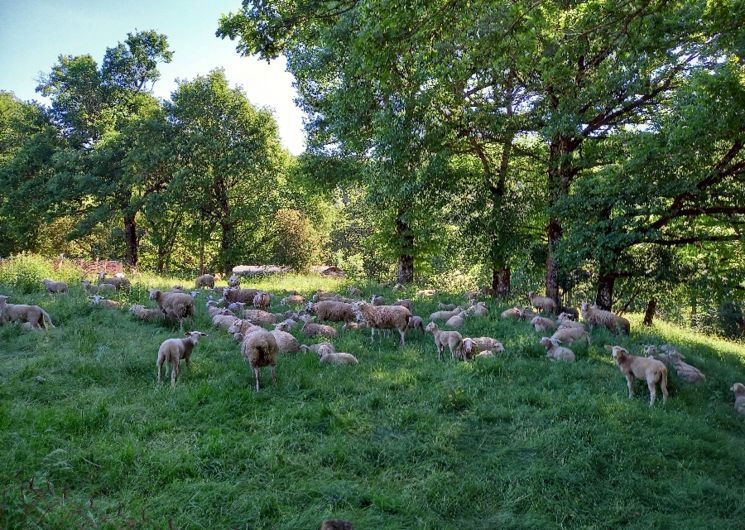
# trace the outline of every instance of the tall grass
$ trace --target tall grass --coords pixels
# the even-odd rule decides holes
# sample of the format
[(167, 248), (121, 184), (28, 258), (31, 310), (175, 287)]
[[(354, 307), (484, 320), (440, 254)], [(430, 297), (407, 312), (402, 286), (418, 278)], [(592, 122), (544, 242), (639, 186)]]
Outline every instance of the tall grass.
[[(76, 286), (68, 296), (29, 294), (0, 286), (18, 300), (43, 305), (58, 326), (47, 333), (24, 333), (16, 326), (0, 325), (0, 524), (2, 528), (142, 527), (209, 528), (317, 528), (324, 517), (354, 520), (356, 528), (534, 528), (539, 527), (740, 528), (745, 518), (745, 419), (734, 414), (729, 387), (734, 381), (745, 381), (745, 346), (706, 337), (663, 323), (620, 340), (600, 330), (593, 334), (593, 346), (576, 346), (577, 363), (549, 363), (527, 323), (498, 320), (499, 307), (491, 307), (490, 317), (468, 319), (463, 335), (492, 335), (504, 341), (507, 351), (502, 357), (467, 363), (437, 361), (432, 337), (409, 334), (406, 347), (397, 347), (397, 334), (371, 344), (368, 331), (343, 332), (336, 348), (356, 354), (359, 366), (323, 366), (311, 355), (283, 355), (276, 387), (264, 372), (261, 392), (252, 391), (252, 377), (232, 338), (210, 326), (201, 295), (193, 328), (210, 333), (195, 349), (191, 370), (184, 369), (175, 390), (155, 384), (155, 359), (159, 342), (179, 333), (172, 325), (134, 322), (125, 312), (89, 307), (83, 290)], [(602, 345), (619, 342), (638, 354), (642, 343), (673, 341), (708, 377), (702, 385), (690, 386), (671, 375), (668, 405), (649, 408), (646, 386), (639, 384), (636, 399), (627, 400), (625, 382)], [(308, 295), (318, 288), (344, 290), (346, 283), (315, 276), (284, 276), (251, 282), (278, 294), (291, 289)], [(139, 275), (131, 292), (119, 295), (124, 302), (148, 303), (146, 286), (191, 285), (191, 280)], [(463, 301), (446, 296), (415, 300), (415, 312), (425, 317), (442, 301)], [(413, 287), (401, 293), (383, 292), (388, 299), (415, 294)], [(366, 285), (365, 296), (379, 289)], [(637, 315), (631, 325), (640, 331)]]

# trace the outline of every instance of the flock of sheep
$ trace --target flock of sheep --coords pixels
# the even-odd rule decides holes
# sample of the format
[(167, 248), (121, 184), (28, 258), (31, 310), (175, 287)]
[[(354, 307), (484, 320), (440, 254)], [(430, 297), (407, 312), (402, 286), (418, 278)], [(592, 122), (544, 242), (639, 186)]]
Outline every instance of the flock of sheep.
[[(254, 373), (256, 391), (260, 388), (260, 368), (270, 367), (275, 383), (278, 358), (281, 353), (306, 352), (317, 354), (322, 364), (358, 364), (357, 358), (349, 353), (336, 351), (332, 340), (339, 336), (339, 330), (323, 322), (342, 322), (341, 331), (365, 328), (371, 329), (371, 341), (393, 330), (398, 331), (402, 347), (408, 331), (432, 334), (440, 361), (447, 347), (452, 359), (467, 361), (477, 358), (492, 357), (505, 351), (503, 344), (493, 337), (465, 337), (458, 331), (470, 317), (487, 317), (489, 310), (485, 302), (477, 301), (484, 290), (467, 292), (465, 307), (440, 303), (425, 327), (422, 317), (412, 314), (413, 301), (402, 298), (388, 305), (382, 296), (376, 295), (368, 302), (361, 300), (362, 291), (354, 286), (348, 289), (348, 296), (317, 291), (309, 301), (294, 291), (278, 303), (291, 310), (281, 313), (269, 312), (274, 296), (261, 290), (241, 287), (239, 276), (230, 276), (227, 288), (215, 287), (215, 276), (206, 274), (195, 278), (195, 290), (187, 292), (179, 285), (168, 291), (149, 289), (149, 296), (158, 308), (132, 304), (130, 311), (135, 318), (145, 321), (168, 320), (183, 326), (185, 320), (193, 317), (196, 298), (203, 288), (210, 292), (206, 306), (214, 326), (225, 330), (239, 342), (242, 355)], [(530, 308), (513, 307), (501, 313), (501, 318), (528, 321), (537, 333), (550, 334), (538, 340), (550, 360), (573, 362), (577, 356), (568, 346), (581, 341), (591, 344), (591, 331), (596, 327), (605, 327), (613, 333), (630, 333), (629, 321), (622, 317), (585, 303), (580, 307), (583, 322), (579, 322), (580, 311), (574, 308), (559, 308), (552, 299), (530, 292), (528, 296)], [(631, 355), (624, 347), (605, 345), (627, 382), (629, 398), (633, 398), (633, 384), (636, 378), (645, 381), (650, 389), (650, 407), (656, 401), (656, 385), (660, 386), (664, 402), (668, 398), (667, 381), (668, 369), (674, 369), (682, 380), (693, 383), (706, 379), (701, 371), (684, 361), (683, 355), (670, 345), (644, 347), (646, 357)], [(176, 386), (181, 359), (189, 364), (193, 349), (206, 334), (197, 330), (186, 332), (184, 337), (168, 339), (161, 344), (157, 356), (157, 380), (160, 384), (163, 366), (170, 367), (171, 384)], [(8, 304), (6, 296), (0, 296), (0, 322), (20, 322), (23, 328), (31, 330), (54, 327), (49, 314), (37, 305)], [(93, 305), (120, 309), (120, 302), (104, 298), (104, 294), (131, 287), (125, 275), (107, 277), (101, 272), (96, 283), (82, 280)], [(736, 382), (731, 388), (735, 395), (735, 409), (745, 416), (745, 385)], [(317, 344), (303, 345), (289, 332), (297, 326), (305, 337), (327, 339)], [(49, 293), (67, 293), (67, 284), (46, 279), (42, 281)], [(435, 291), (427, 290), (416, 293), (420, 297), (431, 297)], [(436, 321), (445, 321), (445, 329), (441, 329)]]

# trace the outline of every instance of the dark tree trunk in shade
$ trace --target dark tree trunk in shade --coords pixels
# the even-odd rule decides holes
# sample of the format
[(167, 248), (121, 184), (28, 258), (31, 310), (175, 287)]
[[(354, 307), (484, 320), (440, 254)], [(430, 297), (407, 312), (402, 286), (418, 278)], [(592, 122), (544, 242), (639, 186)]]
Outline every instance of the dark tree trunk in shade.
[(494, 267), (492, 270), (492, 283), (491, 287), (495, 296), (501, 299), (504, 299), (508, 297), (510, 293), (511, 281), (511, 270), (509, 267), (503, 268)]
[(137, 227), (134, 214), (126, 214), (124, 218), (124, 235), (126, 247), (125, 262), (128, 265), (132, 267), (136, 267), (138, 260), (138, 244)]
[(401, 212), (396, 220), (396, 235), (400, 249), (398, 259), (397, 282), (403, 284), (412, 283), (414, 279), (414, 236), (406, 222), (402, 218), (403, 212)]
[(608, 311), (612, 311), (614, 288), (616, 275), (612, 273), (603, 273), (598, 279), (595, 304), (600, 308)]
[(656, 298), (652, 297), (648, 302), (643, 322), (643, 325), (648, 326), (652, 326), (654, 317), (656, 312), (657, 302)]

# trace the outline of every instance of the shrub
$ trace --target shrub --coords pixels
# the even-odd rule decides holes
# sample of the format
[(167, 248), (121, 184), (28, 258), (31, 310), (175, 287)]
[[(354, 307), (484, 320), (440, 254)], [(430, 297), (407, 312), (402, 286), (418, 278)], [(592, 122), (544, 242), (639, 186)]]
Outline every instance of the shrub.
[(49, 260), (37, 255), (28, 253), (22, 253), (0, 262), (0, 284), (8, 285), (23, 293), (28, 293), (45, 290), (41, 280), (48, 278), (73, 284), (80, 281), (84, 274), (74, 265), (63, 262), (56, 264)]
[(273, 257), (275, 262), (280, 265), (287, 265), (297, 271), (304, 271), (308, 269), (318, 255), (319, 247), (319, 239), (309, 220), (301, 212), (291, 209), (279, 209), (275, 215), (275, 233), (273, 249)]

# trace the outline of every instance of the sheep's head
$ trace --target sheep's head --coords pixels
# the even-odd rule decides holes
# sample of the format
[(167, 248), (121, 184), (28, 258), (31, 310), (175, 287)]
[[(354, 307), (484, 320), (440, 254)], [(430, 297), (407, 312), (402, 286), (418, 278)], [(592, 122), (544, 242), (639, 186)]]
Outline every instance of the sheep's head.
[(540, 322), (540, 317), (538, 316), (536, 316), (532, 318), (530, 322), (531, 325), (534, 325)]
[(194, 344), (197, 344), (200, 338), (203, 337), (207, 337), (208, 335), (200, 331), (190, 331), (185, 333), (185, 336), (189, 338)]
[(425, 331), (428, 332), (435, 332), (439, 329), (438, 328), (436, 324), (437, 323), (431, 322), (425, 327)]
[(741, 383), (734, 383), (730, 389), (732, 391), (738, 396), (745, 395), (745, 386)]
[(318, 347), (318, 354), (319, 358), (324, 356), (325, 355), (334, 353), (330, 347), (324, 344)]
[(628, 354), (627, 350), (620, 346), (605, 345), (605, 349), (611, 352), (612, 357), (616, 360), (617, 363), (622, 361)]
[(499, 352), (503, 352), (506, 350), (501, 342), (495, 340), (491, 348), (490, 349), (499, 353)]
[(104, 298), (99, 295), (94, 295), (88, 298), (90, 299), (90, 300), (93, 305), (98, 305), (103, 299)]
[(656, 345), (642, 345), (643, 353), (649, 356), (654, 355), (659, 353), (659, 351)]
[(148, 289), (149, 297), (149, 299), (153, 300), (157, 300), (161, 292), (160, 290), (150, 288), (152, 289)]
[(543, 346), (548, 349), (548, 348), (552, 347), (553, 344), (551, 338), (547, 337), (542, 337), (539, 342), (539, 344)]

